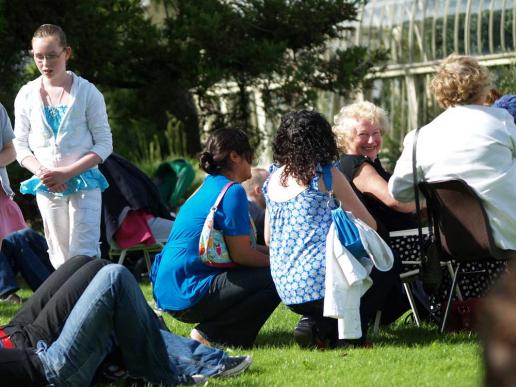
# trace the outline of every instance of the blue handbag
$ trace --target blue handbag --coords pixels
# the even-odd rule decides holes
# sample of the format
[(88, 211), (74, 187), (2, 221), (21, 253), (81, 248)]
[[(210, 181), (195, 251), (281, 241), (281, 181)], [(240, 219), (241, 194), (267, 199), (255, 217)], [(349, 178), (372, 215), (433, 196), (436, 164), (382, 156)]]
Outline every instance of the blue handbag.
[(323, 180), (330, 196), (330, 200), (333, 200), (337, 207), (336, 209), (332, 210), (332, 218), (337, 234), (338, 238), (341, 243), (355, 258), (368, 257), (368, 254), (365, 250), (361, 240), (359, 231), (357, 227), (344, 210), (340, 206), (340, 204), (333, 194), (332, 184), (331, 165), (326, 165), (322, 167), (323, 173)]

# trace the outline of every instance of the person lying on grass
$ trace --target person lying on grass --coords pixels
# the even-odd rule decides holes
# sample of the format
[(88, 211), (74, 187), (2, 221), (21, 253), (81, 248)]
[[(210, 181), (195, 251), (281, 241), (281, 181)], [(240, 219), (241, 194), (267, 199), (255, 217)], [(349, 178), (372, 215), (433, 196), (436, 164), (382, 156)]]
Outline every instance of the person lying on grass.
[(195, 341), (175, 335), (165, 330), (157, 317), (148, 305), (134, 277), (125, 267), (102, 260), (81, 256), (70, 259), (54, 272), (23, 306), (7, 326), (0, 328), (0, 373), (4, 385), (35, 386), (47, 385), (66, 386), (87, 386), (91, 384), (98, 368), (107, 355), (117, 348), (128, 374), (154, 384), (171, 385), (204, 382), (208, 377), (235, 375), (245, 370), (252, 361), (249, 356), (229, 357), (224, 351), (204, 346)]

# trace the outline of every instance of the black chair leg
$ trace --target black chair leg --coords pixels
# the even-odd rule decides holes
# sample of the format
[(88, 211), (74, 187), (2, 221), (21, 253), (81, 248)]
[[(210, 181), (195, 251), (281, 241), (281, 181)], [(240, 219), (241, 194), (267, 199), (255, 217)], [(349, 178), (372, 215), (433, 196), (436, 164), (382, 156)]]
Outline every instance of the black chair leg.
[(456, 267), (454, 275), (452, 280), (452, 284), (449, 293), (444, 315), (443, 318), (441, 327), (440, 332), (443, 333), (445, 329), (448, 316), (452, 301), (453, 295), (458, 281), (459, 271), (462, 263), (458, 262)]

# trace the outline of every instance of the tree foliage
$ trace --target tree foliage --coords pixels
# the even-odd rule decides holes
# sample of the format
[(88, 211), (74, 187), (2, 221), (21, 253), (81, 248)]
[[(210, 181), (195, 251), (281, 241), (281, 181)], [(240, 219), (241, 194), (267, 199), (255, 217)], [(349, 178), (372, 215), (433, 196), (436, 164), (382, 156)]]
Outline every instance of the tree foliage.
[[(330, 50), (327, 44), (342, 38), (346, 23), (356, 19), (359, 1), (285, 0), (213, 1), (209, 0), (166, 2), (171, 11), (165, 27), (165, 35), (169, 43), (175, 42), (174, 46), (182, 46), (186, 57), (195, 63), (190, 76), (194, 81), (191, 87), (202, 107), (201, 111), (203, 122), (209, 121), (215, 126), (234, 125), (256, 135), (255, 125), (252, 121), (251, 103), (254, 92), (259, 91), (265, 104), (264, 108), (269, 120), (288, 110), (314, 106), (318, 91), (330, 91), (344, 96), (359, 85), (372, 66), (385, 58), (385, 52), (368, 52), (364, 47), (354, 47), (347, 50)], [(219, 98), (213, 96), (223, 94), (220, 84), (234, 86), (225, 99), (230, 108), (227, 112), (221, 111)]]
[[(110, 120), (115, 134), (115, 146), (121, 153), (134, 158), (148, 157), (150, 146), (145, 142), (156, 141), (163, 153), (174, 151), (192, 155), (199, 151), (201, 127), (239, 126), (260, 141), (253, 107), (257, 93), (263, 98), (265, 114), (271, 120), (287, 110), (315, 106), (318, 92), (327, 90), (345, 96), (361, 82), (373, 64), (383, 60), (385, 54), (358, 47), (345, 50), (329, 50), (329, 44), (343, 38), (348, 22), (355, 19), (360, 1), (327, 0), (154, 0), (165, 12), (163, 23), (154, 23), (144, 13), (140, 0), (39, 0), (0, 1), (0, 75), (2, 79), (1, 100), (10, 105), (17, 89), (25, 79), (35, 74), (28, 52), (33, 31), (42, 23), (60, 24), (68, 35), (74, 53), (69, 67), (102, 88), (109, 105)], [(167, 140), (167, 134), (180, 137), (181, 141)]]

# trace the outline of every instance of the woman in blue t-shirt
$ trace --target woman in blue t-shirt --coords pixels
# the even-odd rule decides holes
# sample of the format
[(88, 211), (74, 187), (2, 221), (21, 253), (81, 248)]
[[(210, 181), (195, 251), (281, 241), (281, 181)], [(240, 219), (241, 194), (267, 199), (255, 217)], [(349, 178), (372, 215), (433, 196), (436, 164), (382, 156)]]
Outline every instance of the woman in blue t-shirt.
[[(251, 164), (253, 153), (245, 133), (239, 130), (221, 129), (214, 132), (208, 139), (205, 150), (200, 157), (200, 166), (208, 175), (201, 186), (181, 207), (168, 240), (161, 254), (157, 256), (153, 269), (154, 297), (158, 307), (167, 311), (180, 321), (199, 324), (191, 331), (191, 337), (206, 345), (219, 344), (245, 347), (252, 345), (259, 330), (280, 302), (270, 274), (268, 249), (264, 246), (251, 247), (251, 236), (252, 229), (249, 218), (247, 197), (240, 183), (251, 177)], [(224, 269), (207, 266), (201, 260), (199, 254), (199, 241), (202, 228), (210, 210), (224, 186), (231, 181), (238, 183), (229, 187), (216, 211), (214, 222), (215, 229), (222, 230), (231, 259), (239, 266)]]

